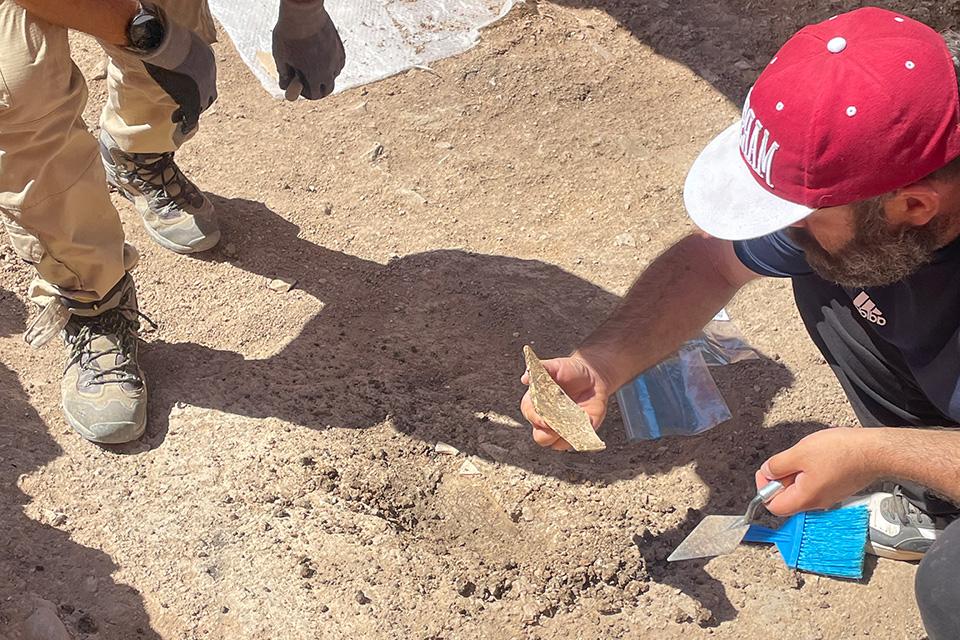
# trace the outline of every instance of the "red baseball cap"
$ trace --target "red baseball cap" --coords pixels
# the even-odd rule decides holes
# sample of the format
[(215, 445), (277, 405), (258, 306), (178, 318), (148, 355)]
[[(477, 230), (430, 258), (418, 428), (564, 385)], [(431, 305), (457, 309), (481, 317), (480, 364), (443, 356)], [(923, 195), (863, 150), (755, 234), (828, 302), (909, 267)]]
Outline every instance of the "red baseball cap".
[(742, 119), (715, 138), (696, 159), (685, 182), (684, 199), (689, 215), (703, 231), (720, 238), (736, 240), (762, 236), (800, 221), (816, 209), (847, 204), (882, 195), (918, 181), (960, 155), (960, 93), (953, 60), (942, 37), (930, 27), (897, 13), (873, 7), (853, 11), (801, 29), (784, 45), (760, 75), (745, 101)]

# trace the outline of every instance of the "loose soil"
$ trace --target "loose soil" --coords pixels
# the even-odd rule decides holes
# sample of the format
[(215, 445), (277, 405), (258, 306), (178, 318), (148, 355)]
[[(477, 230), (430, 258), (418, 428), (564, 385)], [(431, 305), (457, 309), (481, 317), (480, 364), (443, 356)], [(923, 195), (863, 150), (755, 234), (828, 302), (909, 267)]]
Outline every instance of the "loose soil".
[[(524, 343), (544, 357), (568, 352), (610, 310), (645, 263), (692, 229), (681, 204), (682, 178), (699, 149), (736, 117), (746, 89), (781, 42), (800, 25), (858, 6), (859, 2), (719, 0), (618, 2), (544, 2), (523, 4), (463, 56), (315, 103), (284, 104), (268, 98), (225, 39), (219, 46), (221, 98), (177, 161), (214, 199), (225, 240), (207, 256), (179, 257), (152, 244), (128, 203), (115, 199), (130, 239), (143, 253), (136, 275), (143, 309), (160, 327), (146, 334), (141, 357), (151, 384), (150, 426), (142, 442), (119, 448), (97, 448), (72, 433), (58, 412), (59, 348), (29, 349), (19, 337), (32, 312), (23, 301), (32, 272), (0, 244), (0, 576), (0, 638), (25, 638), (25, 619), (37, 606), (61, 620), (74, 640), (392, 638), (923, 638), (911, 588), (915, 565), (871, 560), (865, 582), (844, 582), (791, 572), (771, 548), (751, 547), (712, 561), (668, 565), (664, 558), (704, 514), (742, 511), (759, 462), (815, 429), (855, 423), (834, 376), (803, 332), (786, 281), (764, 281), (748, 288), (729, 310), (762, 359), (716, 370), (734, 419), (701, 437), (628, 444), (615, 409), (601, 431), (609, 449), (599, 454), (557, 454), (534, 446), (519, 414)], [(87, 38), (75, 37), (73, 55), (92, 81), (87, 120), (93, 127), (104, 95), (99, 48)], [(956, 1), (891, 4), (938, 27), (948, 26), (960, 7)], [(270, 288), (275, 278), (297, 282), (290, 292)], [(469, 459), (480, 475), (457, 472)], [(437, 454), (441, 440), (461, 453)]]

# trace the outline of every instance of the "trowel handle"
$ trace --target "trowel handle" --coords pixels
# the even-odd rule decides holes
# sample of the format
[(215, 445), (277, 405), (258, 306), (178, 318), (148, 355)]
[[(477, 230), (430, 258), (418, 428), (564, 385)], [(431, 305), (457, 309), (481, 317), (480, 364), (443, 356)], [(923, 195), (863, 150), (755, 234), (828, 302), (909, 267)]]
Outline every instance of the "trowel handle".
[(784, 489), (783, 484), (778, 481), (772, 481), (760, 489), (755, 497), (750, 503), (743, 519), (748, 523), (752, 523), (757, 511), (761, 505), (769, 502)]

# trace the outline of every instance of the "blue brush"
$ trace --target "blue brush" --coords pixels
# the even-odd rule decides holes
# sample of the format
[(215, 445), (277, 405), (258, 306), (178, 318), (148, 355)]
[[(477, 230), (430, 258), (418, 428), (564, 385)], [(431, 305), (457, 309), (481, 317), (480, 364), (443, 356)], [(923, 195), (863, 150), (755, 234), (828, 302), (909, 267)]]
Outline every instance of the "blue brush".
[(752, 524), (743, 539), (749, 542), (774, 543), (789, 567), (823, 575), (860, 580), (863, 576), (863, 566), (869, 527), (869, 510), (865, 505), (825, 511), (802, 512), (789, 518), (780, 529), (775, 530)]

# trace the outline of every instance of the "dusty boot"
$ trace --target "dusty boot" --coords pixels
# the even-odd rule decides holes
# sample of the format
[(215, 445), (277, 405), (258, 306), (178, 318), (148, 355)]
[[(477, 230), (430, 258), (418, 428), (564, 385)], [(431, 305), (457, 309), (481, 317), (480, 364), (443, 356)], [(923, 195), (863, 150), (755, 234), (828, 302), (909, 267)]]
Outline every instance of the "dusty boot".
[(82, 437), (93, 442), (111, 444), (130, 442), (144, 434), (146, 422), (147, 390), (143, 373), (138, 364), (138, 345), (139, 313), (133, 280), (128, 274), (104, 301), (107, 311), (74, 309), (62, 332), (67, 350), (67, 359), (61, 384), (62, 407), (67, 421)]
[(100, 133), (100, 149), (107, 176), (107, 182), (132, 202), (142, 218), (147, 232), (159, 245), (178, 253), (193, 253), (212, 249), (220, 240), (220, 232), (215, 218), (213, 205), (180, 170), (174, 161), (174, 153), (126, 153), (119, 148), (116, 143), (104, 130)]

